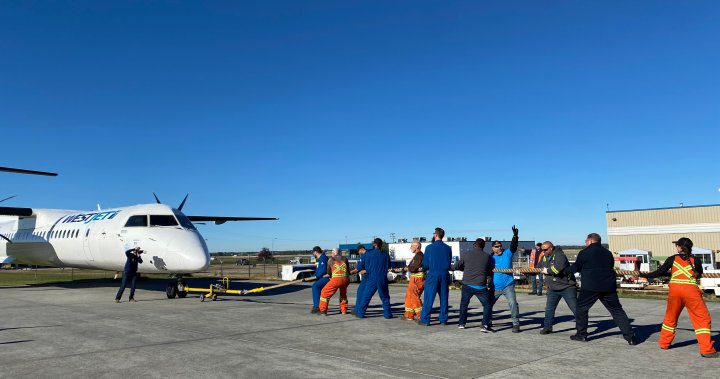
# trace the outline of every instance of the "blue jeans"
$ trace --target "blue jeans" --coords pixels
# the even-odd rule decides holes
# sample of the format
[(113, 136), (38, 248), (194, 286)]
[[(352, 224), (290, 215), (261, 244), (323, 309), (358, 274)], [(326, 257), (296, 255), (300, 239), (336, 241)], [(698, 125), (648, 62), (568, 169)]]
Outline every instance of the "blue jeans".
[(547, 295), (544, 324), (543, 327), (547, 330), (551, 330), (553, 325), (553, 321), (556, 309), (559, 303), (561, 298), (564, 299), (567, 305), (575, 316), (576, 315), (577, 301), (577, 292), (574, 286), (559, 291), (550, 289), (547, 290)]
[(116, 300), (120, 300), (126, 287), (127, 287), (128, 281), (130, 281), (131, 288), (130, 290), (129, 299), (134, 299), (135, 290), (136, 286), (136, 281), (138, 276), (137, 273), (123, 273), (121, 285), (118, 291), (116, 296)]
[(315, 282), (312, 286), (312, 288), (313, 308), (319, 308), (319, 303), (321, 292), (324, 286), (329, 282), (329, 278), (326, 277), (322, 277), (316, 281)]
[(468, 307), (472, 296), (475, 296), (481, 303), (483, 307), (483, 316), (482, 325), (486, 326), (490, 326), (491, 320), (492, 306), (488, 289), (476, 289), (463, 284), (461, 292), (461, 298), (459, 314), (459, 325), (466, 325)]
[(535, 293), (539, 295), (542, 295), (543, 285), (543, 274), (537, 274), (531, 276), (532, 289), (531, 293)]
[(512, 284), (501, 290), (495, 290), (494, 293), (493, 306), (500, 296), (505, 296), (508, 302), (510, 308), (512, 324), (514, 326), (519, 326), (519, 307), (517, 302), (514, 284)]

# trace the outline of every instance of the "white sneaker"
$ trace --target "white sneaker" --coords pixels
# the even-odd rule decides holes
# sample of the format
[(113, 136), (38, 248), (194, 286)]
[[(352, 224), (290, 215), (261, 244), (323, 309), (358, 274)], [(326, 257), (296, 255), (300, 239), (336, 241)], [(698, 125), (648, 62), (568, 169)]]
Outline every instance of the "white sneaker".
[(487, 333), (491, 333), (494, 332), (490, 329), (492, 328), (487, 327), (483, 325), (483, 326), (480, 327), (480, 332)]
[(466, 328), (465, 325), (460, 325), (459, 324), (458, 329), (465, 329)]

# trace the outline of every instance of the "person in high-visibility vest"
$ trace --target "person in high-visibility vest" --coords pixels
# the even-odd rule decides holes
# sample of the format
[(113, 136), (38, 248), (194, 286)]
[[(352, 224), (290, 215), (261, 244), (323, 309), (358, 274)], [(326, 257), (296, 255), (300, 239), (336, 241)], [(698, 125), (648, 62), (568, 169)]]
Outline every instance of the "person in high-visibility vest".
[(661, 349), (668, 349), (676, 334), (677, 320), (683, 308), (687, 308), (689, 316), (693, 325), (698, 342), (701, 356), (707, 358), (719, 358), (720, 354), (714, 349), (711, 337), (711, 317), (702, 296), (702, 291), (698, 284), (703, 271), (700, 260), (692, 256), (693, 242), (688, 238), (684, 237), (673, 242), (676, 246), (677, 254), (670, 257), (655, 271), (651, 273), (640, 273), (640, 277), (653, 278), (670, 274), (669, 291), (665, 316), (662, 325), (658, 342)]
[(423, 255), (420, 242), (415, 241), (411, 245), (411, 250), (414, 255), (409, 265), (405, 269), (409, 275), (409, 280), (406, 292), (405, 303), (405, 320), (414, 321), (416, 314), (419, 319), (422, 308), (422, 303), (421, 296), (424, 290), (425, 274), (422, 268)]
[(327, 316), (327, 311), (330, 299), (339, 289), (340, 293), (340, 310), (342, 314), (346, 314), (348, 309), (347, 288), (349, 284), (349, 264), (347, 258), (343, 257), (341, 253), (334, 250), (333, 255), (328, 262), (327, 269), (327, 273), (330, 277), (329, 281), (323, 288), (320, 297), (320, 305), (319, 303), (320, 314)]
[[(541, 243), (537, 243), (536, 248), (531, 251), (529, 258), (529, 268), (541, 268), (540, 264), (544, 255), (541, 248)], [(531, 274), (530, 277), (532, 286), (531, 291), (528, 295), (535, 295), (542, 296), (543, 284), (543, 274), (542, 273), (538, 274)]]

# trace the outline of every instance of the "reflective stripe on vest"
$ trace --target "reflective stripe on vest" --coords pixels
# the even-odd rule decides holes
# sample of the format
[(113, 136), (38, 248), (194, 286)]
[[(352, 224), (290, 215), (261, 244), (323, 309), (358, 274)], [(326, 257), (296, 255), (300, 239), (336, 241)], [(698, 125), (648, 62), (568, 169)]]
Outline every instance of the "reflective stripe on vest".
[(673, 263), (671, 271), (671, 275), (670, 284), (686, 284), (697, 285), (697, 281), (694, 277), (692, 264), (694, 263), (692, 257), (690, 260), (690, 264), (684, 267), (681, 257), (676, 257)]
[(346, 277), (348, 276), (346, 264), (344, 262), (340, 264), (333, 264), (332, 278), (333, 277)]
[(425, 277), (425, 273), (423, 272), (419, 272), (421, 273), (412, 273), (411, 272), (410, 277), (414, 277), (423, 278)]

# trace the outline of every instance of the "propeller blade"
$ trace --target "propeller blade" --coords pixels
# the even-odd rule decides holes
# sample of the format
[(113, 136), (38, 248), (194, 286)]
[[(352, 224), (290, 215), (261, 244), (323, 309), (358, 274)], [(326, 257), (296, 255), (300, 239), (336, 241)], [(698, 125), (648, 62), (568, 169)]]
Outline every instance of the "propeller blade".
[(162, 204), (161, 202), (155, 193), (153, 191), (153, 195), (155, 199), (157, 204)]
[(183, 208), (189, 195), (189, 192), (184, 198), (178, 208), (179, 211), (182, 211)]
[(38, 175), (49, 176), (55, 176), (59, 175), (57, 173), (40, 171), (14, 168), (6, 167), (0, 167), (0, 172), (6, 172), (22, 174)]
[(3, 202), (11, 199), (17, 197), (17, 195), (13, 195), (8, 197), (7, 197), (1, 200), (0, 201), (1, 202)]

